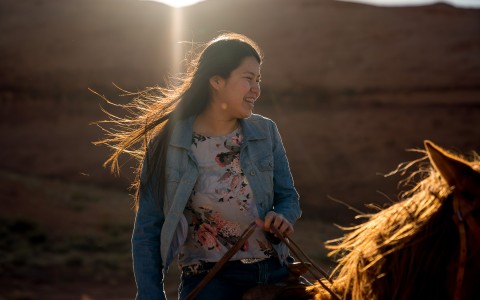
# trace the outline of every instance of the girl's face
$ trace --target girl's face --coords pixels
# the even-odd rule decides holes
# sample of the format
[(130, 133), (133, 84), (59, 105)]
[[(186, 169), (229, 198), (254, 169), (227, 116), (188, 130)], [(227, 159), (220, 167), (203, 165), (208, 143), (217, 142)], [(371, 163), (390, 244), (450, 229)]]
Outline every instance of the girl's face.
[(213, 76), (210, 80), (213, 90), (213, 97), (212, 101), (214, 105), (218, 106), (223, 116), (228, 119), (233, 119), (246, 118), (250, 117), (253, 112), (254, 104), (260, 95), (260, 65), (254, 57), (245, 57), (242, 61), (239, 67), (233, 70), (227, 79), (222, 78), (219, 76)]

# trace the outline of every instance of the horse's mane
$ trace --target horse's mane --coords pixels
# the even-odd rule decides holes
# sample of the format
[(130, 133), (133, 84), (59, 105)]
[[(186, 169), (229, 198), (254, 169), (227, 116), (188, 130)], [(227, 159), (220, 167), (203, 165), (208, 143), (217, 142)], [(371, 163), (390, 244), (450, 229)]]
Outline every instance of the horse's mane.
[(422, 159), (399, 166), (396, 172), (404, 172), (413, 165), (420, 165), (419, 170), (413, 173), (402, 183), (414, 187), (401, 194), (398, 202), (373, 214), (363, 215), (368, 221), (356, 226), (344, 228), (347, 232), (343, 238), (327, 242), (327, 246), (331, 251), (328, 255), (338, 257), (338, 265), (334, 272), (335, 273), (333, 288), (342, 298), (358, 300), (369, 299), (448, 299), (447, 280), (449, 263), (458, 243), (458, 235), (451, 215), (452, 213), (450, 205), (441, 205), (452, 200), (451, 189), (436, 170), (429, 165), (423, 164)]

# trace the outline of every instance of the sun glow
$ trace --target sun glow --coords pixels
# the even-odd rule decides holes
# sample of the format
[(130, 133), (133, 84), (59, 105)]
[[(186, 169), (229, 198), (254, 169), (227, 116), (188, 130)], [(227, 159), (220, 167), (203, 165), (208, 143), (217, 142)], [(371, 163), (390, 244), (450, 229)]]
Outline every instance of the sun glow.
[(182, 48), (179, 42), (181, 39), (183, 27), (183, 11), (177, 7), (173, 10), (172, 21), (171, 36), (173, 43), (173, 56), (171, 69), (174, 74), (178, 74), (180, 71), (180, 63), (182, 59)]
[(181, 70), (183, 51), (182, 47), (180, 43), (182, 37), (184, 12), (183, 7), (191, 6), (206, 0), (137, 0), (140, 1), (151, 1), (161, 3), (169, 6), (172, 8), (171, 13), (171, 25), (170, 38), (172, 42), (173, 46), (172, 52), (173, 52), (172, 58), (171, 60), (170, 71), (172, 75), (178, 74)]
[(179, 8), (193, 5), (200, 2), (205, 1), (203, 0), (146, 0), (149, 1), (159, 2), (168, 5), (175, 8)]

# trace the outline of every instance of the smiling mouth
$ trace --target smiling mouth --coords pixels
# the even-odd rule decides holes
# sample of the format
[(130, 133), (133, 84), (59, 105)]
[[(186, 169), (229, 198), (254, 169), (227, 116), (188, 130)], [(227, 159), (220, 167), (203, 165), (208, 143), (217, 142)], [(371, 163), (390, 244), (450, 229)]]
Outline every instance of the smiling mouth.
[(245, 98), (245, 99), (244, 101), (252, 105), (253, 106), (254, 106), (255, 100), (255, 98)]

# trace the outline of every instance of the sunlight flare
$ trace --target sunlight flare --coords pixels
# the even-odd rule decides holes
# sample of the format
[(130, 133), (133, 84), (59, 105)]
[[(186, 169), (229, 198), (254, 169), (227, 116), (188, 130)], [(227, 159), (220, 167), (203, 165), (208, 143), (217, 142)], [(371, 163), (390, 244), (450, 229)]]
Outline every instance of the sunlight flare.
[(174, 48), (173, 49), (173, 56), (171, 69), (174, 75), (180, 72), (182, 56), (183, 51), (180, 43), (178, 42), (181, 40), (183, 20), (183, 14), (181, 9), (177, 8), (173, 9), (172, 21), (171, 38), (173, 42), (172, 44)]
[(145, 1), (150, 1), (159, 2), (175, 8), (179, 8), (193, 5), (203, 1), (205, 0), (147, 0)]

